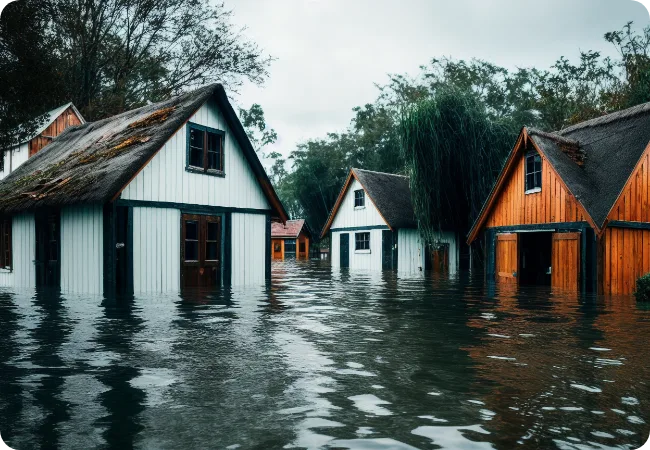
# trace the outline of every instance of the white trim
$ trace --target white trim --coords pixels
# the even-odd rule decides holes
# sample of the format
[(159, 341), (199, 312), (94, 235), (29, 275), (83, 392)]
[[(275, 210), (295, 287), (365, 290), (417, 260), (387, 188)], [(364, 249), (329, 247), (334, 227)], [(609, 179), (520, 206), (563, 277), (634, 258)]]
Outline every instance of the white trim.
[(536, 193), (538, 193), (542, 191), (542, 189), (541, 187), (537, 187), (537, 188), (530, 189), (525, 191), (525, 195)]
[(366, 206), (355, 206), (354, 208), (355, 212), (357, 210), (361, 210), (366, 209)]
[(363, 249), (361, 250), (355, 250), (355, 254), (370, 254), (371, 252), (371, 250), (369, 249)]

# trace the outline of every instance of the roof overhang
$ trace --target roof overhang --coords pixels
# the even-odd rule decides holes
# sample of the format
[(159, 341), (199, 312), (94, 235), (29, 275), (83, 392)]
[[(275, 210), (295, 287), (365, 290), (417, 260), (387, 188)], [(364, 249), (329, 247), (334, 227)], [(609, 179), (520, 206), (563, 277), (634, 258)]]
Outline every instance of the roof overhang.
[[(511, 151), (501, 172), (491, 192), (483, 205), (478, 217), (472, 226), (468, 235), (467, 241), (468, 245), (475, 241), (484, 226), (489, 214), (497, 200), (498, 196), (516, 165), (515, 163), (522, 150), (525, 150), (529, 143), (532, 144), (536, 151), (545, 158), (545, 160), (564, 188), (575, 197), (553, 165), (550, 159), (535, 141), (533, 136), (529, 134), (527, 128), (523, 127), (515, 144)], [(576, 201), (588, 222), (598, 234), (600, 230), (580, 201), (576, 197)]]

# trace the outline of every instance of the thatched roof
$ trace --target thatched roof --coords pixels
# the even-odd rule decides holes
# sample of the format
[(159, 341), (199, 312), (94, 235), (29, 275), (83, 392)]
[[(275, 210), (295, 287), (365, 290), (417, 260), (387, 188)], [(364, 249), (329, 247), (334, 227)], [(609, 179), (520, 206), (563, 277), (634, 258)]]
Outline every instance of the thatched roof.
[(216, 101), (252, 169), (270, 204), (275, 218), (286, 221), (287, 215), (272, 186), (235, 112), (229, 102), (222, 84), (213, 84), (159, 103), (149, 105), (102, 120), (68, 128), (43, 150), (31, 158), (0, 182), (0, 213), (14, 213), (39, 208), (88, 203), (106, 203), (113, 200), (162, 147), (209, 98)]
[(412, 203), (409, 182), (409, 177), (399, 175), (353, 168), (341, 190), (338, 198), (321, 233), (321, 237), (325, 236), (331, 226), (353, 178), (358, 181), (389, 227), (393, 230), (400, 228), (417, 228), (417, 224)]

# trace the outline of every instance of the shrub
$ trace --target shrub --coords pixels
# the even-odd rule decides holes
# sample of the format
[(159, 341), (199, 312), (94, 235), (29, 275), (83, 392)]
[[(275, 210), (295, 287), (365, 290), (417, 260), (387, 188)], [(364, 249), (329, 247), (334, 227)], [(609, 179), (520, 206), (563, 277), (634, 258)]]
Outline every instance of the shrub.
[(636, 290), (635, 294), (637, 301), (642, 302), (650, 302), (650, 272), (638, 278), (636, 284)]

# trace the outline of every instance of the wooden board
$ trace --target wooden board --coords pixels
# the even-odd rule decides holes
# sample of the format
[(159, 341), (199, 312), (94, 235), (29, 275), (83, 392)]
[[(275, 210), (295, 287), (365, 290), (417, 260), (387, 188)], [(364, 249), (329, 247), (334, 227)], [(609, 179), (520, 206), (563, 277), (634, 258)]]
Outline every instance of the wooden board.
[(553, 233), (552, 242), (552, 257), (551, 288), (570, 291), (576, 291), (579, 289), (580, 259), (580, 247), (581, 233)]
[(522, 152), (514, 162), (514, 166), (497, 197), (493, 207), (489, 214), (485, 223), (485, 227), (490, 227), (565, 222), (577, 222), (586, 220), (583, 209), (571, 193), (566, 188), (544, 156), (542, 156), (542, 186), (540, 192), (525, 194), (525, 159)]
[(498, 234), (496, 244), (496, 279), (497, 283), (506, 284), (518, 284), (517, 274), (519, 270), (518, 243), (518, 235), (515, 233), (509, 233), (507, 234)]
[(29, 157), (34, 155), (51, 142), (53, 138), (57, 136), (70, 126), (82, 124), (70, 106), (56, 118), (40, 135), (33, 138), (29, 143)]

